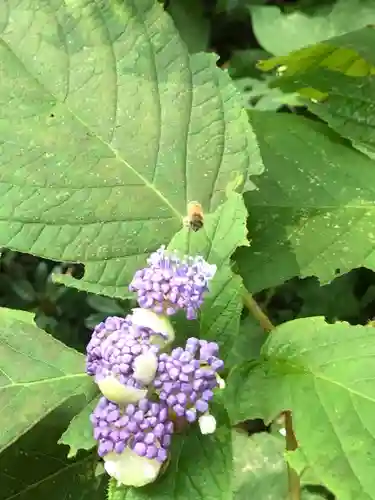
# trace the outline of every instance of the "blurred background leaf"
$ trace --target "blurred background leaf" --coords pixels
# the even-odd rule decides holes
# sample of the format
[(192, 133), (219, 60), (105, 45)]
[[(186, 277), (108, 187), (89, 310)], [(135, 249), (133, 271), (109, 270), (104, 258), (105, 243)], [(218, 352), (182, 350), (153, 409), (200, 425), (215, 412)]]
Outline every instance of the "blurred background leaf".
[(76, 411), (76, 405), (67, 403), (54, 411), (35, 426), (4, 452), (0, 456), (0, 500), (52, 500), (67, 500), (67, 498), (85, 500), (104, 500), (107, 483), (107, 476), (96, 474), (98, 459), (96, 453), (82, 453), (74, 460), (67, 459), (67, 447), (56, 443)]
[(258, 41), (264, 49), (275, 55), (285, 55), (294, 50), (358, 29), (375, 22), (375, 3), (371, 0), (339, 0), (323, 2), (307, 2), (303, 4), (286, 6), (282, 8), (275, 6), (250, 6), (254, 31)]

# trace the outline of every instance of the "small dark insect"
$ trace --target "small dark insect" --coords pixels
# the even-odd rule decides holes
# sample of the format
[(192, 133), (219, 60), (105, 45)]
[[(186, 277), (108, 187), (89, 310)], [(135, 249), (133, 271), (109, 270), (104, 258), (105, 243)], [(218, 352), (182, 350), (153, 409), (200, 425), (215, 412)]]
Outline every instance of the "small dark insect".
[(201, 204), (197, 201), (193, 201), (188, 204), (187, 211), (187, 215), (184, 219), (184, 225), (191, 230), (195, 232), (199, 230), (203, 227), (204, 223), (204, 216)]

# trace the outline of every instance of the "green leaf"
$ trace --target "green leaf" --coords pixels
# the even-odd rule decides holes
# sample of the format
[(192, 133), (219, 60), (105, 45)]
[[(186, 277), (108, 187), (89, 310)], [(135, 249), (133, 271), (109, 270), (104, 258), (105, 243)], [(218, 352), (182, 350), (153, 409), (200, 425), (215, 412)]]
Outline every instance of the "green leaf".
[(375, 376), (375, 349), (373, 329), (367, 326), (352, 326), (346, 323), (327, 324), (322, 317), (293, 320), (276, 328), (263, 348), (263, 359), (257, 363), (238, 366), (232, 371), (227, 384), (226, 403), (233, 421), (241, 421), (247, 418), (262, 417), (268, 421), (274, 418), (283, 410), (292, 410), (295, 434), (306, 463), (312, 468), (320, 480), (341, 500), (367, 500), (375, 498), (375, 476), (371, 473), (373, 465), (372, 459), (375, 442), (375, 426), (373, 416), (375, 405), (375, 387), (373, 383)]
[(2, 410), (0, 416), (0, 451), (11, 444), (52, 410), (62, 404), (72, 396), (76, 394), (88, 395), (92, 387), (92, 381), (84, 372), (84, 356), (62, 344), (21, 316), (17, 318), (14, 314), (5, 309), (0, 309), (0, 406)]
[(254, 135), (228, 75), (217, 68), (214, 54), (198, 54), (190, 57), (169, 15), (153, 0), (113, 2), (62, 1), (53, 2), (20, 0), (0, 7), (1, 18), (8, 20), (1, 24), (0, 71), (0, 100), (2, 115), (0, 130), (3, 170), (0, 213), (0, 245), (61, 261), (85, 263), (85, 277), (78, 281), (69, 276), (59, 279), (67, 284), (96, 293), (121, 297), (134, 272), (148, 254), (170, 239), (181, 226), (188, 201), (199, 200), (206, 211), (214, 210), (225, 198), (225, 188), (238, 173), (243, 176), (243, 189), (253, 188), (248, 175), (261, 173), (262, 165)]
[(353, 149), (326, 126), (301, 117), (283, 114), (253, 112), (250, 117), (259, 139), (267, 173), (259, 179), (259, 191), (244, 195), (249, 214), (248, 228), (252, 246), (237, 250), (236, 259), (247, 290), (254, 292), (280, 284), (294, 276), (317, 276), (322, 283), (328, 283), (336, 276), (357, 267), (363, 266), (375, 270), (375, 234), (374, 227), (375, 171), (373, 162)]
[(219, 12), (228, 12), (235, 11), (240, 8), (245, 6), (256, 5), (264, 4), (267, 0), (217, 0), (216, 5), (216, 10)]
[(177, 28), (182, 39), (186, 44), (190, 53), (194, 53), (208, 50), (208, 48), (210, 29), (210, 24), (208, 16), (204, 16), (204, 11), (202, 3), (200, 0), (179, 0), (177, 1), (171, 1), (168, 10)]
[(283, 440), (274, 437), (266, 433), (256, 434), (250, 437), (245, 433), (233, 432), (234, 475), (233, 486), (234, 491), (233, 500), (241, 500), (256, 499), (279, 500), (283, 498), (287, 498), (288, 489), (286, 467), (283, 452)]
[(69, 498), (83, 500), (104, 500), (107, 481), (106, 475), (96, 476), (96, 469), (98, 458), (96, 454), (81, 454), (78, 459), (73, 461), (66, 458), (66, 447), (56, 444), (59, 436), (74, 414), (67, 405), (63, 405), (41, 421), (4, 452), (0, 456), (0, 500), (51, 500), (65, 500)]
[(236, 80), (237, 87), (243, 95), (244, 107), (261, 111), (275, 111), (284, 106), (302, 106), (304, 104), (300, 97), (297, 93), (283, 93), (279, 88), (271, 88), (268, 81), (261, 81), (250, 78), (244, 78)]
[(269, 52), (276, 55), (284, 55), (294, 50), (358, 29), (375, 22), (375, 6), (373, 0), (338, 0), (330, 5), (316, 5), (302, 10), (293, 8), (283, 13), (280, 8), (272, 6), (257, 6), (251, 7), (251, 12), (254, 31), (257, 38), (262, 47)]
[[(240, 432), (233, 432), (232, 440), (233, 444), (234, 465), (233, 496), (234, 500), (264, 499), (271, 500), (278, 500), (288, 498), (288, 491), (287, 470), (284, 455), (285, 442), (281, 438), (265, 433), (254, 434), (251, 438), (247, 434)], [(301, 489), (301, 500), (326, 500), (327, 497), (316, 493), (311, 493), (304, 485)], [(301, 479), (302, 483), (306, 484), (305, 475)], [(309, 484), (317, 484), (315, 480)]]
[(10, 285), (14, 293), (18, 295), (20, 298), (26, 302), (32, 302), (36, 300), (36, 293), (34, 289), (33, 284), (29, 281), (25, 279), (15, 279), (11, 281)]
[(242, 309), (242, 301), (243, 287), (241, 278), (233, 274), (230, 267), (230, 258), (235, 249), (239, 246), (249, 244), (246, 238), (247, 233), (246, 224), (247, 213), (242, 196), (233, 191), (228, 193), (228, 199), (213, 213), (205, 216), (204, 228), (196, 233), (183, 229), (171, 241), (169, 248), (188, 255), (201, 255), (211, 264), (216, 264), (218, 270), (209, 285), (209, 291), (201, 308), (200, 321), (201, 336), (218, 342), (220, 346), (220, 355), (224, 360), (229, 355), (233, 347), (239, 328), (240, 317)]
[(261, 50), (244, 50), (234, 52), (231, 58), (228, 71), (231, 76), (234, 80), (237, 87), (243, 96), (244, 107), (262, 110), (276, 110), (285, 105), (295, 106), (304, 104), (297, 93), (291, 94), (286, 94), (277, 88), (271, 88), (272, 76), (261, 72), (260, 64), (256, 64), (261, 59), (268, 57), (268, 53)]
[(227, 500), (231, 498), (232, 486), (232, 452), (231, 433), (226, 413), (216, 405), (216, 412), (215, 416), (218, 420), (218, 428), (214, 434), (202, 436), (196, 427), (189, 429), (187, 435), (175, 435), (171, 453), (171, 461), (165, 474), (155, 483), (143, 488), (128, 489), (123, 487), (112, 490), (109, 496), (109, 500), (144, 500), (148, 499), (161, 500), (219, 500)]
[(246, 50), (234, 50), (229, 61), (228, 72), (232, 79), (236, 80), (244, 78), (251, 78), (255, 80), (261, 80), (266, 78), (266, 75), (257, 67), (257, 63), (261, 60), (267, 59), (271, 55), (262, 49), (250, 49)]
[(3, 315), (6, 316), (9, 320), (10, 321), (13, 317), (15, 321), (19, 321), (33, 325), (35, 325), (34, 319), (35, 315), (34, 313), (26, 311), (1, 307), (0, 308), (0, 318), (2, 314)]
[(233, 346), (226, 360), (226, 367), (234, 366), (236, 364), (245, 361), (258, 358), (260, 354), (261, 348), (267, 338), (267, 336), (257, 320), (250, 316), (241, 321), (237, 335), (233, 335), (232, 341), (233, 341)]
[(300, 448), (295, 449), (297, 450), (291, 451), (285, 451), (285, 457), (287, 461), (290, 465), (297, 473), (300, 477), (301, 481), (306, 482), (310, 484), (314, 484), (318, 483), (318, 481), (315, 472), (308, 465), (304, 457), (304, 455)]
[[(87, 304), (93, 309), (100, 313), (105, 313), (107, 316), (112, 315), (124, 316), (125, 310), (123, 306), (119, 302), (112, 298), (107, 297), (98, 295), (89, 294), (87, 297)], [(130, 291), (127, 298), (134, 298)]]
[(351, 272), (339, 277), (326, 286), (319, 286), (318, 280), (312, 278), (300, 281), (297, 291), (298, 295), (303, 301), (298, 317), (319, 316), (324, 315), (329, 323), (338, 320), (352, 321), (363, 316), (361, 309), (361, 303), (356, 294), (358, 281), (358, 274), (355, 270)]
[(58, 443), (68, 445), (70, 449), (68, 454), (68, 458), (75, 457), (79, 450), (91, 450), (96, 444), (93, 435), (92, 428), (89, 418), (99, 401), (98, 388), (93, 388), (91, 397), (87, 398), (89, 401), (80, 412), (75, 415), (68, 427), (59, 439)]
[(375, 123), (372, 110), (372, 105), (375, 93), (375, 59), (371, 49), (375, 42), (375, 29), (367, 28), (328, 41), (308, 49), (296, 52), (285, 58), (275, 58), (263, 63), (264, 68), (268, 68), (272, 65), (282, 64), (285, 69), (280, 77), (272, 84), (287, 92), (296, 92), (308, 98), (307, 103), (310, 110), (324, 120), (335, 130), (352, 141), (354, 146), (373, 157), (375, 153), (375, 135), (374, 131)]

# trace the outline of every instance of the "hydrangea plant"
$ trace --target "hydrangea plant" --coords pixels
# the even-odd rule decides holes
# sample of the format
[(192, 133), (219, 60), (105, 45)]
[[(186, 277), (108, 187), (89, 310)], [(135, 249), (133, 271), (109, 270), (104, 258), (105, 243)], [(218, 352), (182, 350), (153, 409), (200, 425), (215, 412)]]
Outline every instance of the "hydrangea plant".
[[(50, 260), (32, 277), (4, 257), (0, 262), (0, 304), (28, 311), (0, 308), (0, 499), (108, 500), (189, 499), (238, 500), (242, 498), (310, 500), (312, 493), (304, 485), (312, 483), (340, 500), (375, 500), (374, 449), (375, 374), (373, 288), (367, 283), (347, 281), (325, 291), (327, 309), (316, 298), (315, 290), (354, 269), (367, 267), (370, 275), (375, 269), (374, 67), (375, 1), (297, 2), (293, 8), (272, 5), (280, 2), (117, 0), (3, 0), (0, 4), (0, 247)], [(294, 96), (294, 103), (282, 98), (283, 106), (263, 105), (247, 110), (233, 78), (249, 78), (261, 81), (263, 92), (270, 97), (272, 89)], [(244, 34), (253, 47), (238, 56), (231, 54), (232, 41)], [(299, 278), (298, 308), (288, 295)], [(303, 287), (305, 277), (315, 277), (316, 288)], [(251, 432), (255, 421), (264, 432), (254, 438)], [(334, 289), (344, 314), (336, 314)], [(281, 44), (279, 29), (289, 40)], [(231, 27), (225, 48), (220, 45)]]

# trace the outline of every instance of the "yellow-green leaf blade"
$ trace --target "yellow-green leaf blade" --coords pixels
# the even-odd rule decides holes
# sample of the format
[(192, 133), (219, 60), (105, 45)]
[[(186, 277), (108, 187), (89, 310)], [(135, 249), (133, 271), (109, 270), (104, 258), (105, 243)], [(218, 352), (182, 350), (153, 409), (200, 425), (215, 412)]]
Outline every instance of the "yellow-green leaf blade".
[[(375, 498), (375, 479), (372, 473), (373, 462), (372, 458), (375, 441), (375, 427), (373, 417), (375, 405), (375, 375), (373, 329), (368, 326), (352, 326), (347, 323), (327, 324), (322, 317), (300, 319), (285, 323), (274, 330), (263, 349), (263, 359), (256, 363), (241, 366), (234, 369), (228, 382), (227, 405), (234, 420), (258, 416), (269, 420), (274, 418), (283, 410), (292, 410), (295, 434), (305, 461), (317, 477), (339, 498), (345, 500), (353, 499), (368, 500)], [(260, 392), (264, 397), (258, 398)]]
[(89, 393), (92, 387), (92, 381), (85, 373), (85, 365), (84, 356), (67, 347), (28, 321), (21, 321), (12, 314), (8, 314), (6, 310), (0, 310), (0, 429), (0, 451), (11, 444), (46, 415), (74, 395)]
[(214, 55), (202, 54), (190, 56), (170, 18), (154, 0), (115, 2), (57, 1), (53, 2), (21, 0), (0, 8), (4, 22), (0, 24), (0, 103), (2, 111), (0, 134), (3, 167), (0, 188), (2, 203), (0, 209), (0, 245), (59, 260), (83, 262), (86, 267), (85, 276), (75, 286), (98, 293), (121, 296), (134, 271), (149, 253), (168, 241), (181, 226), (187, 202), (198, 199), (206, 210), (214, 209), (225, 199), (224, 192), (233, 175), (233, 165), (243, 177), (243, 187), (251, 187), (248, 181), (249, 173), (260, 173), (262, 167), (255, 139), (228, 75), (217, 69)]
[(336, 276), (357, 267), (364, 266), (375, 270), (375, 234), (373, 227), (375, 208), (375, 173), (373, 161), (351, 148), (349, 144), (323, 124), (293, 115), (253, 112), (250, 117), (259, 139), (266, 171), (259, 179), (259, 191), (245, 194), (245, 199), (249, 214), (249, 237), (252, 245), (248, 248), (240, 248), (235, 256), (246, 287), (254, 292), (280, 284), (294, 276), (304, 277), (314, 275), (323, 283), (329, 282)]

